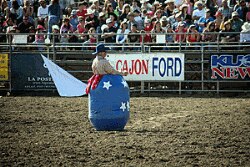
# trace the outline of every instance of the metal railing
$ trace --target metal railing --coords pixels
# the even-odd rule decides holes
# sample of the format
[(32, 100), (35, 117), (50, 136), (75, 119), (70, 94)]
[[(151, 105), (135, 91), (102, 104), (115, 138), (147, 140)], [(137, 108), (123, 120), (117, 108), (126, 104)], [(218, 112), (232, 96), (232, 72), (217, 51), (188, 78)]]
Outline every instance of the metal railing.
[[(131, 44), (132, 43), (127, 42), (121, 45), (114, 43), (106, 43), (111, 48), (110, 53), (147, 53), (160, 52), (181, 53), (185, 54), (185, 81), (152, 81), (130, 82), (131, 91), (136, 92), (176, 92), (180, 94), (194, 92), (213, 92), (217, 93), (228, 92), (239, 92), (250, 93), (250, 80), (212, 80), (209, 74), (209, 62), (211, 53), (216, 54), (236, 54), (250, 54), (250, 42), (241, 42), (237, 41), (224, 43), (220, 41), (221, 33), (213, 33), (217, 35), (217, 41), (211, 42), (178, 43), (173, 43), (159, 44), (154, 42), (146, 43), (142, 40), (140, 42)], [(55, 36), (61, 34), (51, 34), (51, 39), (49, 43), (36, 44), (34, 43), (13, 43), (12, 38), (15, 35), (20, 35), (20, 34), (1, 34), (0, 35), (6, 35), (8, 42), (0, 43), (0, 52), (12, 54), (21, 53), (42, 53), (51, 59), (56, 63), (62, 66), (67, 65), (67, 67), (76, 65), (79, 66), (84, 65), (90, 67), (93, 58), (91, 54), (96, 44), (101, 41), (98, 37), (96, 43), (79, 43), (81, 42), (65, 43), (55, 42)], [(85, 76), (90, 76), (92, 72), (89, 67), (88, 69), (75, 69), (73, 70), (67, 69), (67, 71), (75, 75), (80, 74), (89, 74)], [(79, 78), (86, 82), (88, 78)], [(34, 34), (21, 34), (22, 35), (36, 35)], [(145, 34), (141, 33), (141, 37), (143, 38)], [(69, 34), (72, 35), (80, 35), (78, 34)], [(158, 34), (150, 34), (154, 36)], [(231, 32), (226, 34), (232, 34)]]

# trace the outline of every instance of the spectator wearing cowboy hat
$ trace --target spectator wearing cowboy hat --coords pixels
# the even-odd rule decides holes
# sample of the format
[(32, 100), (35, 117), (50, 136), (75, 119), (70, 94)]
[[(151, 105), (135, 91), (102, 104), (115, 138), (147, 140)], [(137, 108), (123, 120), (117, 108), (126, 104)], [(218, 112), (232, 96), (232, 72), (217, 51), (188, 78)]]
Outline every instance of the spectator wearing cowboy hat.
[(250, 42), (250, 22), (245, 22), (242, 26), (242, 30), (240, 34), (240, 42)]
[(239, 15), (235, 10), (232, 14), (232, 18), (230, 20), (232, 28), (235, 32), (241, 32), (241, 28), (243, 24), (244, 23), (242, 19), (239, 18)]
[(166, 16), (162, 16), (160, 20), (162, 26), (162, 30), (163, 28), (166, 32), (167, 30), (167, 26), (169, 25), (169, 21), (167, 17)]
[[(173, 15), (168, 17), (169, 23), (172, 25), (170, 26), (174, 26), (173, 25), (176, 21), (176, 17), (179, 13), (179, 10), (178, 9), (174, 9), (173, 14)], [(181, 14), (180, 17), (181, 19)], [(172, 27), (172, 28), (173, 28), (174, 27)]]
[(180, 16), (184, 19), (182, 20), (186, 20), (187, 22), (191, 22), (192, 19), (190, 18), (193, 17), (189, 14), (188, 13), (188, 5), (186, 4), (182, 4), (180, 7), (180, 11), (182, 15)]
[(173, 23), (171, 23), (173, 31), (174, 29), (174, 32), (177, 28), (179, 24), (179, 23), (183, 21), (183, 18), (180, 16), (182, 15), (180, 11), (179, 13), (175, 15), (175, 19)]
[[(156, 10), (158, 9), (157, 6), (160, 6), (156, 4), (158, 3), (159, 4), (158, 0), (157, 2), (156, 0), (153, 4), (151, 9), (150, 9), (155, 15)], [(157, 5), (154, 5), (155, 4)]]
[(101, 37), (105, 42), (108, 45), (112, 46), (116, 41), (116, 37), (117, 29), (116, 30), (113, 26), (113, 23), (111, 19), (112, 18), (108, 18), (106, 21), (106, 26), (107, 24), (108, 28), (105, 28), (102, 33)]
[[(101, 34), (102, 32), (101, 28), (102, 26), (102, 25), (106, 24), (106, 20), (105, 13), (101, 12), (99, 14), (98, 21), (99, 19), (99, 24), (97, 28), (96, 29), (96, 33)], [(98, 39), (101, 40), (101, 36), (99, 34)]]
[[(166, 5), (164, 9), (164, 14), (162, 14), (168, 17), (169, 17), (175, 14), (175, 10), (174, 12), (175, 8), (175, 3), (174, 5), (175, 1), (173, 0), (166, 0), (164, 3), (164, 5)], [(179, 12), (178, 10), (177, 14)]]
[(228, 19), (228, 21), (224, 22), (224, 27), (220, 32), (220, 39), (221, 43), (236, 42), (237, 40), (237, 34), (235, 34), (235, 32), (232, 28), (231, 23)]
[(202, 2), (201, 1), (197, 1), (195, 4), (195, 8), (196, 7), (198, 8), (194, 10), (192, 14), (192, 18), (195, 24), (201, 17), (205, 17), (206, 15), (206, 11)]
[(95, 12), (96, 11), (89, 8), (88, 10), (87, 8), (87, 15), (86, 13), (87, 17), (86, 20), (86, 24), (89, 24), (90, 27), (94, 27), (96, 29), (97, 28), (99, 24), (99, 20), (97, 16), (94, 15)]
[(161, 9), (162, 5), (159, 1), (155, 0), (157, 1), (154, 1), (153, 5), (155, 8), (155, 10)]
[(118, 18), (116, 14), (112, 12), (113, 13), (108, 13), (108, 18), (111, 18), (111, 20), (113, 24), (113, 28), (117, 30), (118, 30), (120, 23), (118, 20)]
[(58, 25), (53, 25), (52, 27), (53, 39), (55, 43), (59, 43), (60, 41), (60, 37), (59, 32), (60, 34), (60, 29)]

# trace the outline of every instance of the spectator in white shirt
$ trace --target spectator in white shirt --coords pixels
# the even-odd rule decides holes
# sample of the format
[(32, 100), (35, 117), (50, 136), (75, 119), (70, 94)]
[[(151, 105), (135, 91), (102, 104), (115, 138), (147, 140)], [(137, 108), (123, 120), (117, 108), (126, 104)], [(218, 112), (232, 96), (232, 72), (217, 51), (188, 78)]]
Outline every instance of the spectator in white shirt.
[(192, 14), (192, 18), (194, 21), (195, 24), (199, 19), (199, 18), (207, 16), (206, 15), (206, 11), (204, 7), (202, 2), (201, 1), (197, 1), (195, 4), (196, 7), (197, 5), (197, 9), (194, 10)]
[(47, 5), (45, 0), (39, 0), (40, 5), (38, 9), (37, 17), (40, 19), (44, 19), (47, 18), (48, 14), (48, 5)]
[(126, 20), (122, 22), (119, 29), (118, 28), (116, 39), (116, 43), (118, 44), (122, 44), (127, 42), (128, 34), (130, 32), (128, 28), (128, 24), (127, 24)]
[(23, 10), (22, 6), (19, 6), (18, 1), (14, 0), (13, 0), (11, 5), (12, 5), (10, 9), (10, 15), (13, 15), (13, 17), (16, 17), (12, 19), (17, 20), (17, 24), (21, 23), (22, 22), (23, 14)]

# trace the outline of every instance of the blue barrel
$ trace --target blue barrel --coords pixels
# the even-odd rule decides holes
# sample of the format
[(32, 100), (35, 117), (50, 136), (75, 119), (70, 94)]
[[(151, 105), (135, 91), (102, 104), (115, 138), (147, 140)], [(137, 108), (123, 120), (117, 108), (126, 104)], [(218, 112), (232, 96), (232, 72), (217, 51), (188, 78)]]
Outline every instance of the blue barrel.
[(129, 89), (128, 85), (124, 79), (121, 75), (104, 75), (100, 81), (96, 89), (90, 90), (89, 95), (89, 119), (94, 128), (99, 131), (118, 131), (123, 130), (129, 119), (129, 100), (130, 98), (129, 93)]

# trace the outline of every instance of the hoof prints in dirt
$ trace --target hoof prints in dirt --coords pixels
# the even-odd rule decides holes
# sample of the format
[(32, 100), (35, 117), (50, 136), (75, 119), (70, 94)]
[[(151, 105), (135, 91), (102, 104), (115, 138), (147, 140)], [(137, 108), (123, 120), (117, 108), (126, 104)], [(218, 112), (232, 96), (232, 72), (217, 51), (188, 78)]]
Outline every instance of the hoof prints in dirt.
[(130, 104), (131, 110), (131, 117), (124, 131), (95, 131), (88, 120), (88, 101), (87, 97), (75, 98), (45, 97), (2, 97), (0, 100), (0, 127), (1, 131), (0, 148), (0, 166), (137, 166), (231, 166), (250, 166), (250, 130), (249, 126), (250, 114), (249, 115), (250, 101), (248, 98), (209, 98), (151, 97), (131, 98)]

